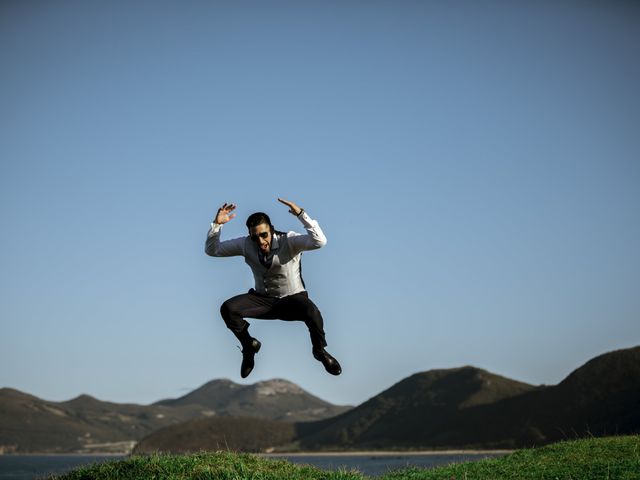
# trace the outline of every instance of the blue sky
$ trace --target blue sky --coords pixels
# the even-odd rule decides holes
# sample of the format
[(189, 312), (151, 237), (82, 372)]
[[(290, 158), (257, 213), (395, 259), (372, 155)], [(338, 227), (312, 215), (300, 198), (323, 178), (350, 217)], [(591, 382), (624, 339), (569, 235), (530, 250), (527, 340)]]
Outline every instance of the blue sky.
[[(640, 6), (633, 2), (420, 2), (416, 1), (230, 2), (4, 2), (0, 7), (0, 226), (0, 383), (51, 400), (66, 400), (84, 392), (109, 401), (146, 403), (183, 394), (216, 377), (243, 383), (283, 377), (334, 403), (358, 404), (414, 372), (471, 364), (530, 384), (554, 384), (596, 354), (640, 344), (640, 207), (640, 61)], [(329, 241), (323, 249), (303, 254), (304, 276), (310, 295), (323, 313), (330, 351), (342, 362), (344, 374), (333, 378), (311, 356), (309, 339), (303, 323), (252, 321), (252, 333), (264, 343), (254, 371), (246, 381), (239, 377), (240, 353), (217, 310), (225, 299), (252, 288), (252, 273), (240, 258), (213, 259), (202, 252), (209, 223), (222, 202), (236, 202), (239, 216), (224, 228), (225, 239), (245, 235), (244, 219), (255, 210), (267, 211), (278, 229), (301, 231), (301, 226), (275, 198), (293, 199), (319, 221)]]

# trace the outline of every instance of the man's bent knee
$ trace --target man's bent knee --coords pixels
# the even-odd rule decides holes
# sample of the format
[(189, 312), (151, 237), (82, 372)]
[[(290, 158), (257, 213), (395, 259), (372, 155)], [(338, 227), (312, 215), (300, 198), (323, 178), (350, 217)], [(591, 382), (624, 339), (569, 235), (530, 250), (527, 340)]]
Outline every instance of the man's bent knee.
[(314, 319), (321, 318), (321, 314), (319, 310), (314, 304), (310, 303), (310, 304), (306, 305), (304, 309), (304, 314), (305, 318), (310, 319)]
[(221, 305), (220, 309), (220, 313), (223, 318), (226, 321), (227, 318), (231, 317), (232, 313), (231, 314), (231, 309), (228, 301), (226, 301)]
[(246, 323), (243, 319), (241, 314), (237, 310), (233, 308), (233, 304), (228, 300), (221, 305), (220, 309), (220, 313), (228, 328), (232, 329), (237, 329)]

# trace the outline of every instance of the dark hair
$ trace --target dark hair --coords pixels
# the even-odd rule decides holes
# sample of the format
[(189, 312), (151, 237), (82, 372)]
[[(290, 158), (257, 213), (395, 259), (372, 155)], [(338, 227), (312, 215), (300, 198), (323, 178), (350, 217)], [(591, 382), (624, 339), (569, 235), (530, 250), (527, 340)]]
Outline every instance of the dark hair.
[(272, 234), (284, 234), (286, 233), (275, 229), (275, 227), (273, 226), (269, 217), (266, 213), (261, 212), (257, 212), (252, 214), (247, 218), (246, 225), (249, 229), (257, 226), (264, 223), (268, 225)]
[(250, 215), (247, 220), (246, 223), (247, 228), (252, 228), (264, 223), (268, 225), (273, 232), (274, 228), (272, 224), (269, 217), (266, 213), (261, 212), (257, 212)]

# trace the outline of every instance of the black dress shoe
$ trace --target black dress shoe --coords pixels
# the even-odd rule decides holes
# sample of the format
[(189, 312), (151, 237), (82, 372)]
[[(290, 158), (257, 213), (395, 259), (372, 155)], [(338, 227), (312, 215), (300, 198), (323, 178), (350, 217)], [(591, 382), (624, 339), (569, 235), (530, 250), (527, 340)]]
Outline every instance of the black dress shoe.
[(246, 378), (250, 374), (253, 369), (255, 364), (254, 359), (255, 354), (260, 350), (261, 344), (256, 338), (252, 338), (251, 343), (245, 346), (242, 351), (243, 357), (241, 368), (241, 377)]
[(314, 348), (313, 353), (314, 358), (321, 362), (325, 368), (327, 372), (333, 375), (340, 375), (342, 371), (341, 367), (338, 361), (325, 350), (315, 350)]

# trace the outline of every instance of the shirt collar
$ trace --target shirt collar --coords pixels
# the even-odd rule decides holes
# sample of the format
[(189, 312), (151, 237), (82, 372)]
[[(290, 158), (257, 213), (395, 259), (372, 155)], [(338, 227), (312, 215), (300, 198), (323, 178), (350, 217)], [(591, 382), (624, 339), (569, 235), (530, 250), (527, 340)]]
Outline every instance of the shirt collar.
[(272, 238), (270, 249), (270, 251), (276, 250), (279, 248), (279, 244), (277, 235), (274, 231), (274, 235), (273, 233)]

